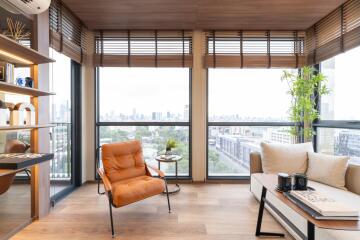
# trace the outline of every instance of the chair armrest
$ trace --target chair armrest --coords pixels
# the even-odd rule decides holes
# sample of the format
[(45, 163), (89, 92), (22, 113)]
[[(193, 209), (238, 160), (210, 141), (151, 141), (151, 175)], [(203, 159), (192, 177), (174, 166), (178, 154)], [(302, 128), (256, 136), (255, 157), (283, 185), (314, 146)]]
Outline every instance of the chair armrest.
[(97, 171), (103, 182), (105, 189), (107, 192), (111, 192), (112, 190), (111, 183), (107, 176), (106, 176), (105, 172), (103, 168), (99, 168)]
[(258, 152), (251, 152), (250, 155), (250, 174), (257, 173), (261, 173), (263, 172), (262, 167), (261, 158), (261, 154)]
[(165, 178), (165, 174), (160, 170), (157, 168), (146, 164), (147, 169), (149, 172), (149, 168), (156, 172), (161, 178)]

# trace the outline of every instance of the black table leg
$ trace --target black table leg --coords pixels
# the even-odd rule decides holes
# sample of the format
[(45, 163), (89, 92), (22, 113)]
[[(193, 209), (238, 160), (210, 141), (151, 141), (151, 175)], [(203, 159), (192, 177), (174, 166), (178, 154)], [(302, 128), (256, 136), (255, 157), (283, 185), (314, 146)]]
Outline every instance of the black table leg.
[(310, 240), (315, 240), (315, 228), (314, 224), (309, 221), (308, 220), (307, 227), (307, 239)]
[(261, 230), (262, 221), (263, 215), (266, 199), (266, 194), (267, 190), (264, 186), (262, 189), (262, 192), (261, 197), (259, 210), (258, 215), (258, 217), (256, 229), (256, 236), (269, 236), (280, 237), (284, 237), (285, 235), (281, 233), (263, 232)]

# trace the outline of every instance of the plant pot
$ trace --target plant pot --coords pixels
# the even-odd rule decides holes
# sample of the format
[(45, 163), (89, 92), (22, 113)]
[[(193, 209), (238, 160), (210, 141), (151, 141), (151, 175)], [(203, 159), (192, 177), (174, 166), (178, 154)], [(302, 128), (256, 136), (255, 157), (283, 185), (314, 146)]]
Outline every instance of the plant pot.
[(165, 156), (166, 155), (172, 155), (171, 148), (166, 148)]

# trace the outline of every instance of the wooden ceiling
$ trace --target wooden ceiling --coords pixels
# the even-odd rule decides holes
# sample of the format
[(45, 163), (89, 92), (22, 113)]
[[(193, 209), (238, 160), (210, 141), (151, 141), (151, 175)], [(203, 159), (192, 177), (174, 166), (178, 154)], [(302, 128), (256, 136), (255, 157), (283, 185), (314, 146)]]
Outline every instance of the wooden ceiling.
[(100, 0), (62, 0), (90, 29), (209, 29), (234, 30), (238, 29), (255, 30), (301, 30), (306, 29), (336, 8), (342, 4), (345, 0), (234, 0)]

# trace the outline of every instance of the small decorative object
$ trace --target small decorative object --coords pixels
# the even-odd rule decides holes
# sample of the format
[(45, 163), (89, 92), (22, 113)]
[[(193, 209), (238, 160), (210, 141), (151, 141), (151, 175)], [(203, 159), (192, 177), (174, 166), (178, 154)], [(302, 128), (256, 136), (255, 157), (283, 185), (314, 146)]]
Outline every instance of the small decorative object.
[(25, 153), (30, 147), (30, 145), (18, 140), (14, 139), (15, 140), (8, 140), (5, 145), (5, 153)]
[(5, 68), (5, 75), (6, 81), (7, 83), (11, 83), (14, 84), (14, 78), (15, 72), (14, 74), (15, 68), (16, 67), (12, 64), (8, 63), (6, 63)]
[(4, 81), (5, 83), (6, 79), (5, 72), (6, 64), (3, 64), (1, 61), (0, 64), (0, 81)]
[(297, 173), (293, 175), (294, 181), (294, 190), (307, 190), (307, 184), (308, 180), (306, 175), (305, 174)]
[(170, 155), (172, 154), (171, 150), (173, 149), (171, 148), (175, 148), (177, 147), (177, 143), (176, 140), (172, 139), (168, 139), (166, 145), (166, 150), (165, 155)]
[(10, 115), (10, 123), (12, 126), (25, 125), (35, 125), (35, 107), (30, 103), (20, 103), (16, 104), (13, 110)]
[(16, 84), (20, 86), (25, 86), (26, 84), (26, 80), (24, 78), (18, 77), (16, 80)]
[(4, 62), (0, 62), (0, 81), (8, 82), (9, 83), (13, 83), (14, 70), (14, 66), (15, 65)]
[(292, 188), (292, 179), (290, 175), (285, 173), (279, 173), (278, 176), (278, 181), (277, 190), (281, 192), (286, 192), (291, 190)]
[(7, 120), (8, 112), (9, 111), (6, 105), (3, 101), (0, 100), (0, 126), (7, 126), (8, 124)]
[(26, 25), (23, 23), (19, 21), (15, 21), (15, 23), (12, 18), (7, 18), (7, 21), (8, 29), (4, 34), (8, 37), (18, 42), (22, 40), (30, 38), (31, 35), (30, 32), (26, 31), (25, 29)]
[(25, 80), (26, 84), (25, 82), (25, 87), (33, 88), (33, 79), (30, 77), (26, 77)]

